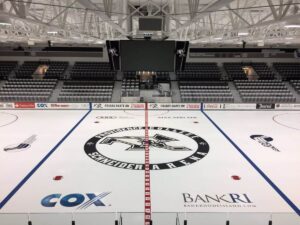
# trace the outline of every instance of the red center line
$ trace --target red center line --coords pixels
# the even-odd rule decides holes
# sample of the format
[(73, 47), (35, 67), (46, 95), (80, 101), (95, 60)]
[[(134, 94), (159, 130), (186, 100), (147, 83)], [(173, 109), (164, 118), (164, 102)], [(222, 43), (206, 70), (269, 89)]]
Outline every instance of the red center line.
[(149, 136), (148, 117), (148, 103), (145, 103), (145, 195), (144, 204), (145, 202), (144, 220), (144, 224), (146, 225), (150, 225), (151, 221), (151, 196), (150, 177), (150, 162), (149, 143)]

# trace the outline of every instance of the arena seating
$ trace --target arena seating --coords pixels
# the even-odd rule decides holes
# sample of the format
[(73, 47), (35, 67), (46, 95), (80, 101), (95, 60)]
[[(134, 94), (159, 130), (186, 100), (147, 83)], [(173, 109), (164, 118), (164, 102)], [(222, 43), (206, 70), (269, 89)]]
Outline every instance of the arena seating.
[(33, 77), (33, 75), (37, 69), (40, 65), (48, 65), (49, 67), (47, 71), (44, 76), (45, 79), (60, 79), (67, 68), (68, 66), (68, 62), (54, 61), (25, 61), (16, 72), (16, 78), (24, 78), (29, 79)]
[(111, 71), (110, 64), (105, 62), (76, 62), (74, 65), (70, 74), (71, 79), (74, 80), (100, 80), (113, 81), (115, 77), (116, 72), (115, 71)]
[(234, 102), (234, 99), (230, 89), (227, 83), (228, 82), (191, 82), (185, 81), (187, 82), (180, 82), (179, 85), (181, 97), (182, 102)]
[(249, 102), (256, 103), (254, 102), (263, 103), (288, 102), (294, 102), (297, 100), (296, 99), (288, 89), (283, 82), (282, 82), (278, 80), (247, 80), (248, 81), (242, 80), (237, 80), (233, 83), (235, 83), (237, 90), (238, 90), (241, 97), (244, 102)]
[(32, 78), (33, 73), (34, 73), (39, 65), (40, 65), (39, 62), (35, 61), (25, 61), (19, 68), (16, 72), (16, 78), (24, 79), (28, 79)]
[(15, 61), (0, 61), (0, 79), (7, 79), (9, 75), (12, 71), (12, 70), (16, 68), (17, 64), (17, 62)]
[(49, 68), (46, 73), (45, 76), (46, 79), (61, 79), (62, 77), (62, 76), (66, 70), (68, 68), (69, 64), (68, 62), (58, 61), (51, 61), (49, 62), (45, 62), (46, 65), (49, 65)]
[(108, 81), (65, 81), (62, 88), (60, 93), (59, 94), (58, 101), (61, 102), (109, 102), (111, 99), (113, 90), (114, 82)]
[(32, 79), (13, 79), (5, 82), (4, 86), (0, 89), (0, 100), (3, 101), (48, 101), (50, 98), (55, 87), (57, 83), (57, 80), (53, 79), (34, 80)]
[(297, 92), (299, 95), (300, 93), (300, 80), (291, 80), (290, 82), (291, 84)]
[(252, 66), (256, 72), (258, 76), (258, 79), (261, 80), (273, 80), (274, 78), (274, 72), (270, 69), (266, 63), (251, 63), (250, 66)]
[[(156, 82), (161, 83), (169, 82), (170, 80), (169, 72), (159, 71), (157, 71), (156, 74)], [(137, 72), (135, 71), (126, 71), (122, 74), (124, 74), (124, 78), (127, 79), (137, 79), (138, 75), (137, 77)]]
[(283, 81), (290, 80), (299, 80), (300, 78), (300, 63), (274, 63), (273, 65), (274, 67), (281, 76)]
[(224, 63), (224, 67), (228, 75), (230, 80), (246, 80), (248, 79), (244, 71), (243, 72), (243, 67), (247, 66), (251, 66), (255, 71), (257, 75), (257, 79), (260, 80), (273, 80), (274, 78), (274, 72), (271, 71), (271, 70), (266, 63), (245, 63), (241, 62), (243, 63)]
[(124, 71), (123, 74), (124, 78), (127, 79), (136, 79), (137, 78), (136, 71)]
[(122, 97), (133, 96), (139, 96), (140, 87), (139, 86), (139, 80), (137, 79), (128, 79), (124, 78), (122, 82)]
[(170, 80), (169, 72), (158, 71), (157, 73), (156, 80), (157, 83), (162, 83), (169, 82)]
[(230, 80), (246, 80), (247, 78), (247, 77), (242, 68), (242, 64), (240, 63), (224, 63), (223, 66), (227, 73)]
[(178, 71), (176, 72), (177, 76), (177, 79), (180, 81), (217, 81), (221, 80), (221, 73), (216, 63), (186, 63), (184, 71)]

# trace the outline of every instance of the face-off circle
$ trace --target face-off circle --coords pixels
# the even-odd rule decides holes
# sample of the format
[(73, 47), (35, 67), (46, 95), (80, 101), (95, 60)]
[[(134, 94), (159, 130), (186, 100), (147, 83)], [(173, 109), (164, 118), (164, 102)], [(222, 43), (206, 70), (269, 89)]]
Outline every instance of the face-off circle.
[(17, 121), (18, 120), (18, 116), (13, 114), (4, 112), (0, 112), (0, 128), (6, 126), (7, 126)]
[(282, 114), (278, 114), (276, 115), (272, 118), (274, 122), (280, 125), (291, 129), (300, 131), (300, 113), (284, 113)]
[[(102, 164), (118, 168), (136, 170), (144, 170), (144, 153), (146, 141), (144, 135), (145, 131), (145, 127), (139, 126), (134, 127), (128, 127), (115, 129), (100, 133), (88, 140), (84, 146), (84, 149), (87, 155), (92, 159)], [(151, 153), (150, 162), (150, 169), (154, 170), (171, 169), (189, 165), (197, 162), (206, 156), (209, 151), (209, 146), (207, 142), (197, 135), (189, 132), (177, 129), (162, 127), (149, 127), (149, 144)]]

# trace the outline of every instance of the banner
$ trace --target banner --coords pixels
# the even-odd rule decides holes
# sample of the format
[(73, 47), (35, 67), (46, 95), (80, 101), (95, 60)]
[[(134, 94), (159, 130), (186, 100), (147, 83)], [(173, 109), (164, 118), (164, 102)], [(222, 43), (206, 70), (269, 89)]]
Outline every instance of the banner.
[(35, 103), (33, 102), (15, 102), (14, 105), (16, 109), (35, 109)]
[(148, 105), (150, 110), (200, 110), (201, 106), (201, 104), (199, 103), (149, 103)]
[(124, 110), (138, 110), (145, 109), (145, 104), (143, 103), (92, 103), (92, 109), (100, 110), (103, 109), (103, 110), (112, 109), (119, 110), (117, 109)]
[(224, 109), (221, 107), (225, 104), (215, 103), (204, 103), (203, 105), (203, 109), (208, 110), (217, 110)]
[(256, 109), (264, 110), (275, 109), (275, 104), (273, 103), (259, 103), (257, 104), (256, 105)]
[(223, 105), (223, 109), (234, 110), (255, 110), (256, 108), (256, 104), (251, 104), (253, 103), (248, 104), (244, 103), (240, 104), (228, 103), (224, 104)]
[(281, 103), (279, 104), (275, 104), (275, 109), (278, 110), (300, 110), (300, 104), (291, 104)]
[(14, 103), (8, 102), (0, 102), (0, 109), (13, 109), (14, 107)]
[(89, 103), (35, 103), (35, 108), (38, 109), (89, 109), (90, 107)]

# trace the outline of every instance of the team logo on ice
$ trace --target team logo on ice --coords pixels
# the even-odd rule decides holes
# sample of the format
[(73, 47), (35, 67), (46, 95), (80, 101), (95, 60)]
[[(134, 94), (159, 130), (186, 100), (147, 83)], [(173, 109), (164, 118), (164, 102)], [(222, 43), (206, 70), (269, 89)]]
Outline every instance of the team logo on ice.
[(251, 135), (250, 138), (260, 143), (262, 146), (271, 148), (271, 149), (275, 151), (280, 152), (280, 150), (273, 146), (270, 142), (274, 140), (272, 139), (274, 138), (263, 135)]
[[(143, 151), (145, 148), (145, 138), (142, 136), (125, 136), (121, 137), (108, 137), (99, 143), (102, 144), (106, 144), (111, 145), (117, 142), (122, 143), (123, 143), (129, 146), (126, 150), (127, 151)], [(158, 134), (153, 135), (155, 136), (149, 137), (149, 146), (172, 151), (192, 151), (192, 150), (186, 147), (180, 146), (171, 146), (167, 144), (167, 142), (178, 141), (180, 140), (178, 140), (173, 138)]]
[(4, 146), (4, 151), (9, 152), (16, 152), (23, 151), (31, 147), (32, 144), (35, 140), (36, 142), (36, 135), (33, 135), (31, 136), (25, 140), (19, 143), (10, 145), (5, 147)]
[[(118, 168), (136, 170), (144, 170), (144, 152), (146, 141), (144, 136), (145, 128), (137, 126), (135, 127), (128, 127), (111, 130), (101, 133), (93, 137), (86, 142), (84, 149), (87, 155), (94, 160), (102, 164)], [(149, 127), (150, 136), (149, 134), (150, 157), (151, 161), (150, 168), (152, 170), (171, 169), (189, 165), (197, 162), (206, 156), (209, 151), (209, 146), (207, 142), (197, 135), (183, 130), (161, 127)]]

